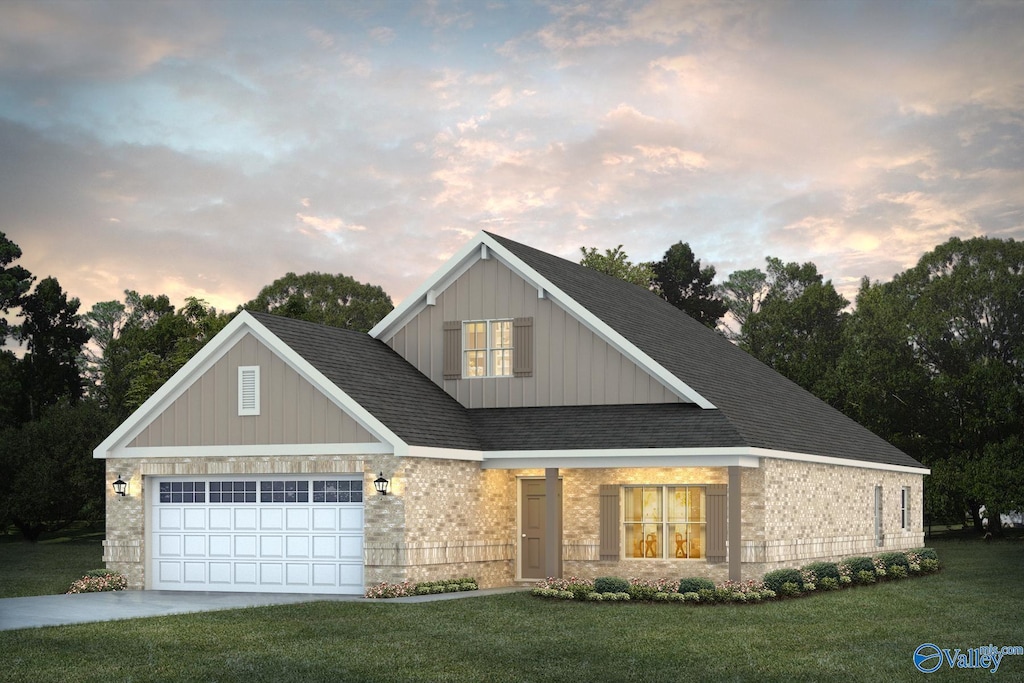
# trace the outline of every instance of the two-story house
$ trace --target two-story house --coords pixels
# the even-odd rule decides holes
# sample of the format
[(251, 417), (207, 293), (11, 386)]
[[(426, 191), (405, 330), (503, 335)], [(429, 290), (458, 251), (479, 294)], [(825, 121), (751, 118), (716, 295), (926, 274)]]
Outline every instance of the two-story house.
[(241, 313), (94, 451), (105, 460), (108, 482), (127, 481), (126, 496), (108, 489), (105, 562), (128, 575), (132, 588), (358, 594), (373, 583), (475, 576), (483, 587), (560, 575), (668, 578), (756, 579), (771, 568), (922, 545), (922, 465), (648, 291), (493, 234), (480, 233), (367, 335), (264, 314)]

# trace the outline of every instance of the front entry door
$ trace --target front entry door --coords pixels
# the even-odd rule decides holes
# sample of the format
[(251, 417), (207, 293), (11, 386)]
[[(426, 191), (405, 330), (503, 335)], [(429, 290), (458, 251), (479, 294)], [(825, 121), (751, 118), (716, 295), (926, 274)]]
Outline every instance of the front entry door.
[[(544, 479), (523, 479), (521, 489), (521, 541), (519, 557), (520, 565), (520, 575), (522, 579), (546, 579), (546, 554), (548, 525), (546, 515), (547, 502), (545, 490), (546, 486)], [(558, 482), (559, 498), (561, 493), (561, 481)]]

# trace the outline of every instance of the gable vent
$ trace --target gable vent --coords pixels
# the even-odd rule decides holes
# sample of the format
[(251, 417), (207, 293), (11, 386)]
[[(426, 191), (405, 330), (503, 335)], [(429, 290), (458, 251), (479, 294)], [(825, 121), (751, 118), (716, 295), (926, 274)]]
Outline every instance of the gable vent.
[(238, 370), (238, 416), (260, 415), (259, 375), (260, 366), (240, 366)]

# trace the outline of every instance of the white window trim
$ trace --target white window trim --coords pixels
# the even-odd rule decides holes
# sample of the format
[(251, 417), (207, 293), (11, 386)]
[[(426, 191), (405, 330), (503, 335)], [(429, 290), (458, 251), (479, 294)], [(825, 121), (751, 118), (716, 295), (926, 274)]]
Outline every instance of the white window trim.
[[(238, 416), (260, 416), (260, 366), (238, 366)], [(247, 397), (251, 392), (251, 399)]]
[[(469, 379), (504, 378), (513, 377), (514, 353), (514, 346), (512, 342), (514, 335), (512, 318), (466, 320), (462, 322), (462, 342), (461, 347), (462, 378)], [(486, 340), (484, 348), (468, 348), (466, 329), (469, 324), (484, 324)], [(469, 375), (468, 352), (482, 350), (485, 354), (486, 371), (484, 375)], [(510, 344), (508, 347), (495, 347), (492, 338), (492, 323), (508, 323)], [(498, 375), (493, 372), (492, 351), (510, 351), (507, 374)]]
[(908, 530), (910, 526), (909, 522), (910, 506), (910, 487), (901, 487), (901, 530)]

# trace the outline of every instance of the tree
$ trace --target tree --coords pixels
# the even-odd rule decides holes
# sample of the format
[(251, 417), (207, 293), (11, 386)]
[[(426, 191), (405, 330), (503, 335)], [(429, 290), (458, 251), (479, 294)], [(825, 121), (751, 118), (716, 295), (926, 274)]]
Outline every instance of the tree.
[(673, 305), (708, 327), (714, 329), (728, 310), (728, 304), (719, 296), (717, 287), (712, 283), (717, 271), (712, 264), (701, 268), (701, 261), (695, 257), (688, 243), (678, 242), (666, 251), (661, 261), (651, 264), (653, 275), (651, 281), (656, 293)]
[(0, 345), (4, 344), (11, 331), (11, 327), (6, 317), (11, 308), (21, 307), (22, 298), (29, 290), (34, 279), (31, 273), (23, 267), (9, 265), (22, 256), (20, 247), (8, 239), (4, 233), (0, 231), (0, 309), (5, 315), (0, 321)]
[(59, 530), (78, 520), (102, 518), (104, 502), (104, 469), (102, 461), (92, 458), (92, 451), (114, 427), (108, 416), (94, 401), (82, 401), (73, 406), (66, 401), (48, 408), (39, 419), (26, 423), (19, 428), (9, 428), (0, 432), (0, 519), (11, 521), (28, 541), (37, 541), (42, 533)]
[(74, 403), (82, 396), (83, 387), (78, 364), (83, 345), (88, 342), (90, 335), (78, 313), (80, 303), (77, 298), (69, 299), (55, 278), (47, 277), (38, 284), (33, 292), (22, 297), (23, 322), (16, 328), (16, 338), (26, 344), (27, 351), (21, 362), (24, 377), (23, 384), (28, 420), (36, 419), (43, 408), (64, 399)]
[(1000, 533), (998, 512), (1024, 506), (1024, 458), (1020, 449), (1024, 427), (1024, 242), (979, 237), (964, 241), (955, 237), (923, 256), (915, 267), (901, 274), (886, 286), (886, 295), (893, 298), (905, 313), (904, 339), (921, 371), (927, 374), (933, 395), (929, 408), (938, 412), (944, 424), (938, 429), (941, 440), (923, 459), (933, 470), (933, 479), (947, 483), (949, 496), (957, 497), (972, 512), (977, 528), (981, 528), (980, 506), (986, 506), (993, 532)]
[(766, 274), (758, 268), (733, 272), (720, 288), (732, 319), (735, 321), (736, 329), (727, 324), (725, 334), (731, 340), (743, 346), (746, 338), (743, 330), (750, 315), (759, 310), (762, 301), (769, 288)]
[(650, 288), (654, 276), (654, 272), (650, 264), (646, 263), (633, 264), (623, 250), (621, 244), (613, 249), (608, 249), (602, 254), (594, 247), (589, 248), (581, 247), (582, 257), (580, 261), (581, 265), (645, 288)]
[(184, 307), (177, 311), (166, 295), (142, 295), (128, 289), (124, 304), (116, 301), (98, 303), (86, 316), (90, 331), (100, 352), (91, 359), (88, 372), (92, 382), (92, 391), (100, 402), (120, 422), (147, 399), (234, 317), (218, 311), (195, 297), (188, 298)]
[(768, 257), (767, 290), (758, 310), (748, 314), (742, 331), (743, 338), (741, 346), (755, 357), (817, 396), (826, 400), (834, 399), (836, 392), (834, 373), (842, 350), (843, 327), (848, 316), (842, 311), (850, 303), (836, 291), (830, 281), (824, 281), (813, 263), (784, 263), (775, 257)]
[(380, 286), (360, 283), (351, 277), (341, 274), (334, 275), (315, 272), (300, 275), (290, 272), (262, 289), (256, 298), (242, 306), (246, 310), (261, 311), (336, 327), (367, 332), (393, 309), (392, 301)]

